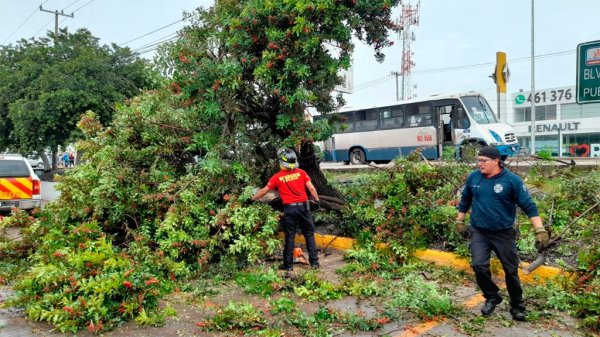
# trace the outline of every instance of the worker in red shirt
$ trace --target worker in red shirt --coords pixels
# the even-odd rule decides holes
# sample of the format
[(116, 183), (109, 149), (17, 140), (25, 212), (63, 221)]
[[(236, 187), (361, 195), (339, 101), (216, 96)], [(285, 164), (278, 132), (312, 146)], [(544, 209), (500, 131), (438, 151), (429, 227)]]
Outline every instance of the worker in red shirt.
[(267, 193), (271, 190), (278, 190), (284, 205), (284, 215), (279, 222), (285, 234), (285, 244), (283, 252), (283, 263), (279, 268), (288, 271), (293, 271), (293, 257), (294, 241), (298, 224), (305, 239), (309, 257), (309, 261), (313, 269), (319, 268), (320, 265), (318, 259), (314, 234), (315, 231), (306, 190), (308, 190), (314, 202), (319, 203), (319, 197), (317, 192), (310, 179), (304, 170), (297, 168), (297, 155), (293, 149), (287, 148), (276, 151), (281, 171), (271, 177), (267, 185), (256, 193), (252, 198), (253, 201), (259, 200)]

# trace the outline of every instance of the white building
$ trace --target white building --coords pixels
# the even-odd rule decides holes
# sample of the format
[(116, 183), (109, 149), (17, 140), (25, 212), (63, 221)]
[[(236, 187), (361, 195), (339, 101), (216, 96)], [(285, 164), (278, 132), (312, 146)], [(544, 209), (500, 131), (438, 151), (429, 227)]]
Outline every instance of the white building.
[[(576, 86), (565, 87), (537, 90), (535, 97), (535, 145), (536, 151), (547, 150), (551, 152), (553, 156), (567, 157), (571, 156), (578, 157), (600, 157), (600, 103), (576, 104)], [(513, 113), (507, 115), (507, 122), (513, 125), (522, 149), (526, 152), (530, 152), (531, 126), (531, 96), (529, 90), (511, 94), (512, 100)]]

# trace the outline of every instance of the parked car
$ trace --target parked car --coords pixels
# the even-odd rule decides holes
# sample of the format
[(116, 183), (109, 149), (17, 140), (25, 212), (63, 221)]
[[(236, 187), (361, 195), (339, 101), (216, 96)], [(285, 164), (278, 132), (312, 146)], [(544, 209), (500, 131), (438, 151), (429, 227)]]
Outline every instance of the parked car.
[(32, 167), (33, 168), (44, 168), (44, 164), (42, 159), (37, 155), (29, 155), (28, 157), (27, 155), (27, 160)]
[(14, 207), (25, 210), (31, 210), (41, 205), (41, 183), (40, 179), (35, 173), (28, 160), (22, 156), (14, 155), (0, 154), (0, 211), (9, 211)]

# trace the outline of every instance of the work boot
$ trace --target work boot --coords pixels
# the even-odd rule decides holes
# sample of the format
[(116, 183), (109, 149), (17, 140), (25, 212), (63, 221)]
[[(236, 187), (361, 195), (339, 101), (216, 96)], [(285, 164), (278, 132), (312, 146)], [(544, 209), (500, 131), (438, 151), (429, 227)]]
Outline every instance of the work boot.
[(512, 316), (513, 320), (522, 321), (526, 321), (526, 310), (524, 306), (522, 305), (511, 306), (510, 312)]
[(491, 315), (494, 311), (497, 305), (501, 303), (504, 299), (499, 295), (497, 295), (497, 296), (487, 299), (485, 303), (481, 309), (481, 312), (483, 316), (487, 316)]
[(318, 269), (320, 268), (320, 264), (317, 260), (317, 262), (311, 263), (311, 269)]

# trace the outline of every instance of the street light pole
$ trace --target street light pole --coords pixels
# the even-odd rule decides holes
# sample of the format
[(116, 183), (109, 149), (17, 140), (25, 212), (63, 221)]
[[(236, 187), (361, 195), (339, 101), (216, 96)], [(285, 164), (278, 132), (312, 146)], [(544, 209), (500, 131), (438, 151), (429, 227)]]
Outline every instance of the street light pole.
[(536, 118), (535, 113), (535, 63), (534, 40), (534, 0), (531, 0), (531, 92), (530, 96), (531, 110), (531, 132), (530, 137), (531, 151), (531, 155), (535, 155), (535, 122)]

